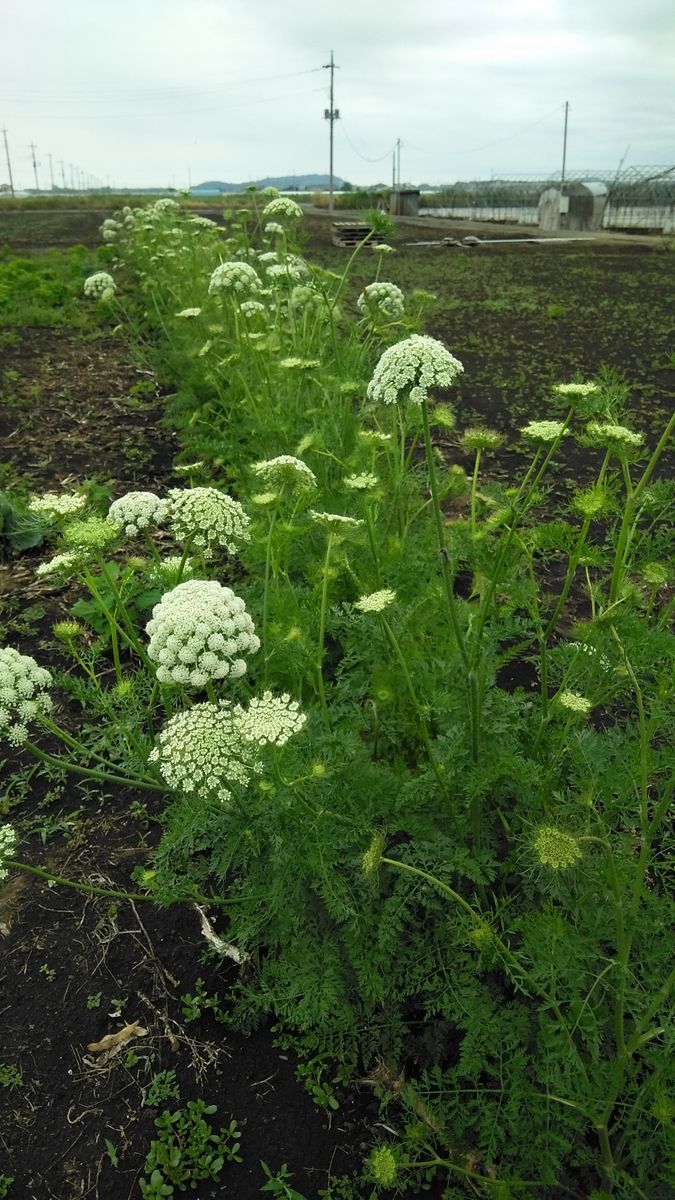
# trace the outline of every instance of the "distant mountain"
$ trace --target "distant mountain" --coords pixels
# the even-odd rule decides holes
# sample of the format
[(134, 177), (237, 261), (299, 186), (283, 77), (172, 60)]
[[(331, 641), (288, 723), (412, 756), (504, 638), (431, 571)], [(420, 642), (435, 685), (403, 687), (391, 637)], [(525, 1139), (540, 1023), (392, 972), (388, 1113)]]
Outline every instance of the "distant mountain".
[[(192, 193), (206, 192), (215, 193), (231, 193), (244, 191), (249, 187), (254, 186), (259, 189), (267, 187), (274, 187), (281, 191), (295, 190), (300, 191), (312, 191), (318, 189), (326, 190), (329, 186), (329, 175), (307, 174), (305, 175), (292, 175), (277, 177), (268, 177), (252, 181), (237, 183), (226, 182), (217, 180), (206, 181), (192, 187)], [(337, 191), (343, 186), (344, 180), (334, 176), (334, 187)]]

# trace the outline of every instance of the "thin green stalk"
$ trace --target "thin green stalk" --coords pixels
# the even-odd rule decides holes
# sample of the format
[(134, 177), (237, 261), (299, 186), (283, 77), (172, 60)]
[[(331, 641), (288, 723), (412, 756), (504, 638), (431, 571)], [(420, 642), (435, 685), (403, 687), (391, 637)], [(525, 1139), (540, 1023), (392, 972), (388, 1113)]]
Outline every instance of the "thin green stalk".
[(270, 653), (269, 647), (268, 628), (270, 583), (272, 563), (272, 540), (277, 514), (274, 510), (270, 518), (267, 538), (262, 617), (262, 638), (264, 661), (264, 684), (267, 685)]
[(43, 751), (35, 744), (28, 740), (23, 743), (24, 747), (42, 761), (61, 770), (66, 770), (84, 777), (103, 782), (109, 782), (125, 786), (138, 787), (143, 789), (166, 793), (168, 789), (163, 785), (141, 778), (120, 776), (90, 768), (86, 768), (51, 755)]
[(473, 539), (476, 535), (477, 494), (477, 488), (479, 475), (481, 456), (481, 449), (479, 446), (476, 451), (472, 481), (470, 502), (471, 526), (471, 533)]
[(433, 510), (449, 615), (454, 635), (464, 666), (468, 671), (470, 663), (463, 632), (459, 622), (454, 593), (453, 582), (445, 540), (443, 517), (440, 505), (426, 401), (422, 401), (422, 410), (425, 448)]
[(326, 699), (323, 677), (323, 667), (325, 632), (328, 602), (330, 566), (334, 535), (332, 529), (328, 534), (326, 554), (324, 562), (321, 603), (319, 634), (317, 652), (317, 688), (325, 721), (330, 730), (331, 724)]
[(609, 604), (616, 602), (623, 575), (628, 544), (630, 539), (636, 505), (643, 491), (647, 487), (658, 461), (670, 438), (675, 428), (675, 412), (667, 425), (640, 479), (627, 500), (617, 543), (613, 570), (609, 594)]
[[(23, 871), (50, 882), (95, 895), (135, 902), (154, 902), (152, 893), (136, 893), (104, 888), (77, 882), (54, 874), (37, 867), (15, 860), (7, 858), (2, 861), (7, 867)], [(228, 906), (264, 899), (263, 895), (235, 897), (229, 899), (205, 895), (196, 892), (188, 898), (169, 901), (170, 904), (183, 903), (210, 905)]]

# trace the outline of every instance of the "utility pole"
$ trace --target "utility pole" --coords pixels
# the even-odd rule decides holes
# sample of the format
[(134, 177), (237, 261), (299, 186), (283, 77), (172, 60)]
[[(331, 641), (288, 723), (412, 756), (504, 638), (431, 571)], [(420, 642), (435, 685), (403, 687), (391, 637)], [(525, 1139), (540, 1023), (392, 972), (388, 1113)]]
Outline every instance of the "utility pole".
[(563, 151), (561, 177), (561, 193), (565, 182), (566, 163), (567, 143), (568, 119), (569, 103), (567, 100), (565, 104), (564, 131), (563, 136)]
[(396, 147), (397, 145), (397, 187), (400, 193), (401, 183), (400, 158), (401, 144), (401, 139), (398, 137)]
[(7, 130), (3, 127), (2, 131), (4, 140), (5, 152), (9, 179), (10, 193), (13, 199), (15, 195), (9, 151), (7, 136)]
[(71, 191), (75, 191), (74, 174), (74, 167), (72, 163), (69, 164), (70, 172), (70, 185)]
[(325, 109), (324, 118), (329, 120), (330, 124), (329, 145), (329, 211), (332, 212), (334, 208), (334, 174), (333, 169), (334, 147), (334, 121), (340, 118), (339, 110), (334, 108), (334, 72), (335, 68), (333, 51), (331, 49), (331, 58), (329, 64), (324, 64), (324, 69), (330, 69), (330, 105), (329, 109)]
[(62, 186), (64, 191), (66, 190), (66, 181), (64, 167), (64, 163), (61, 159), (59, 163), (60, 167), (60, 170), (62, 182)]
[(29, 146), (32, 156), (32, 162), (34, 173), (35, 178), (36, 190), (39, 192), (40, 189), (38, 176), (37, 165), (35, 154), (36, 148), (37, 148), (34, 143), (30, 143)]
[(53, 168), (52, 159), (52, 155), (50, 152), (47, 156), (49, 164), (49, 168), (51, 184), (51, 191), (53, 192), (55, 189)]

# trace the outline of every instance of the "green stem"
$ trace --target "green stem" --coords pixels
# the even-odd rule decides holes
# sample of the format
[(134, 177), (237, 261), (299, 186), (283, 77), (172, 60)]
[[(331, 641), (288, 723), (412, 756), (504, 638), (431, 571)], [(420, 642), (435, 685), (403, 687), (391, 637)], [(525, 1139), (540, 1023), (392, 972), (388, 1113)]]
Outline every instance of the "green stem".
[(475, 540), (476, 532), (477, 489), (479, 474), (481, 455), (481, 449), (477, 447), (473, 471), (470, 504), (471, 520), (471, 535)]
[(262, 635), (264, 662), (264, 683), (266, 687), (268, 680), (269, 658), (270, 657), (268, 631), (269, 601), (270, 582), (272, 562), (272, 540), (277, 514), (273, 512), (270, 519), (267, 538), (263, 601), (262, 624)]
[[(115, 899), (134, 901), (154, 901), (152, 893), (135, 893), (103, 888), (74, 881), (19, 861), (7, 858), (2, 861), (7, 867), (20, 870), (50, 882), (95, 895), (99, 895)], [(204, 905), (217, 905), (225, 907), (265, 898), (261, 895), (228, 898), (222, 898), (195, 893), (188, 899), (176, 899), (168, 903), (194, 903)]]
[(169, 790), (164, 785), (142, 778), (118, 776), (108, 772), (82, 767), (44, 752), (35, 744), (27, 740), (22, 745), (39, 759), (49, 765), (54, 766), (61, 770), (66, 770), (84, 777), (103, 782), (110, 782), (125, 786), (138, 787), (143, 789), (165, 793)]
[(632, 528), (635, 509), (639, 498), (649, 482), (659, 459), (675, 427), (675, 412), (667, 425), (641, 477), (631, 495), (627, 498), (617, 544), (609, 595), (609, 605), (616, 603), (623, 575), (627, 550), (629, 541), (632, 537)]
[(317, 687), (325, 722), (330, 730), (331, 725), (327, 706), (323, 676), (323, 667), (325, 632), (328, 602), (330, 566), (334, 535), (331, 529), (328, 535), (326, 554), (324, 563), (321, 602), (319, 634), (317, 652)]
[(428, 416), (426, 399), (422, 404), (422, 411), (426, 457), (433, 510), (449, 615), (454, 635), (464, 666), (468, 671), (470, 664), (463, 632), (459, 623), (448, 554), (445, 543), (444, 523), (440, 505)]

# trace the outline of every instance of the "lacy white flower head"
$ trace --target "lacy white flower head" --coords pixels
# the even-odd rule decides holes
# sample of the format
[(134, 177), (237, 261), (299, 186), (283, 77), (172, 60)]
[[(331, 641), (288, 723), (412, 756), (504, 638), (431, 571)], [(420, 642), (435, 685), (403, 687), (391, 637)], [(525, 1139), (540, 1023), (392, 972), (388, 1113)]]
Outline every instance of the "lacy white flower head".
[(259, 317), (264, 317), (268, 314), (265, 306), (262, 302), (254, 300), (245, 300), (240, 303), (239, 308), (240, 312), (248, 319)]
[(62, 517), (67, 517), (79, 512), (87, 506), (87, 496), (68, 494), (58, 494), (49, 492), (39, 496), (35, 496), (28, 502), (28, 507), (31, 512), (51, 518)]
[(51, 711), (52, 705), (51, 697), (45, 691), (53, 683), (50, 672), (39, 666), (32, 657), (24, 655), (10, 647), (0, 648), (0, 737), (4, 736), (11, 745), (18, 746), (24, 743), (28, 736), (28, 723)]
[(371, 251), (374, 253), (383, 255), (395, 253), (395, 248), (386, 243), (380, 243), (376, 244), (371, 244)]
[(112, 242), (116, 240), (122, 226), (118, 221), (112, 218), (105, 219), (100, 227), (100, 231), (103, 241), (108, 242)]
[(395, 320), (401, 317), (405, 310), (405, 300), (403, 292), (395, 284), (387, 282), (376, 282), (367, 286), (357, 299), (357, 306), (360, 311), (371, 318), (384, 317), (390, 320)]
[(210, 233), (218, 232), (219, 228), (216, 222), (208, 218), (201, 216), (193, 216), (188, 219), (188, 224)]
[(285, 370), (310, 370), (318, 368), (321, 364), (319, 359), (305, 359), (294, 356), (290, 356), (279, 360), (279, 367)]
[(288, 304), (293, 312), (306, 312), (310, 314), (323, 315), (327, 320), (330, 315), (330, 307), (325, 297), (310, 284), (306, 283), (301, 283), (293, 288), (288, 299)]
[(122, 526), (127, 537), (134, 537), (141, 531), (160, 524), (166, 515), (168, 503), (151, 492), (130, 492), (111, 503), (106, 519), (115, 525)]
[(0, 882), (8, 876), (9, 872), (5, 864), (5, 861), (14, 857), (15, 852), (18, 841), (18, 837), (15, 829), (12, 825), (3, 824), (0, 828)]
[(364, 525), (364, 521), (360, 519), (356, 519), (345, 515), (334, 513), (310, 510), (309, 515), (313, 521), (327, 528), (333, 532), (343, 533), (357, 528)]
[(562, 435), (568, 432), (565, 428), (563, 422), (547, 420), (529, 422), (526, 426), (521, 429), (521, 434), (526, 438), (530, 440), (546, 443), (552, 442)]
[(216, 267), (211, 276), (208, 288), (209, 294), (215, 294), (221, 292), (228, 292), (238, 296), (256, 294), (262, 290), (262, 282), (258, 274), (250, 264), (243, 262), (227, 262)]
[(156, 201), (150, 208), (150, 212), (157, 214), (162, 214), (171, 213), (173, 216), (180, 207), (179, 203), (170, 197), (164, 197)]
[(284, 228), (279, 222), (269, 221), (264, 228), (264, 234), (271, 236), (282, 236), (286, 233)]
[(59, 576), (65, 579), (74, 574), (77, 570), (81, 560), (81, 556), (75, 552), (58, 553), (51, 559), (39, 565), (36, 569), (36, 576), (40, 577)]
[(362, 429), (358, 431), (358, 437), (367, 443), (374, 444), (385, 444), (391, 440), (391, 434), (386, 432), (370, 429)]
[(87, 296), (106, 301), (111, 299), (115, 296), (116, 286), (113, 278), (108, 272), (96, 272), (90, 276), (84, 281), (83, 290), (85, 295)]
[(200, 307), (188, 307), (176, 313), (175, 316), (182, 319), (193, 319), (197, 317), (201, 314), (202, 310)]
[(395, 602), (396, 598), (396, 591), (389, 589), (383, 589), (362, 597), (353, 606), (362, 613), (381, 612)]
[(160, 683), (181, 685), (202, 690), (209, 681), (240, 678), (246, 671), (246, 660), (242, 656), (256, 653), (261, 645), (244, 602), (229, 589), (216, 581), (188, 580), (166, 593), (155, 607), (146, 628), (149, 637), (148, 656), (157, 666), (157, 678)]
[(247, 784), (254, 773), (261, 773), (263, 765), (259, 750), (266, 745), (282, 746), (303, 727), (307, 718), (287, 693), (277, 696), (267, 690), (261, 697), (252, 699), (247, 708), (225, 702), (199, 704), (171, 718), (159, 735), (158, 744), (149, 756), (150, 761), (157, 763), (161, 774), (170, 787), (200, 796), (218, 793), (220, 800), (226, 802), (229, 797), (229, 787), (234, 783)]
[(286, 197), (278, 196), (270, 201), (263, 210), (262, 216), (265, 220), (272, 218), (298, 220), (302, 215), (302, 210), (294, 201)]
[(556, 701), (558, 705), (567, 711), (582, 716), (586, 716), (592, 711), (592, 705), (589, 700), (579, 693), (571, 690), (565, 690), (558, 694)]
[(194, 545), (210, 553), (216, 547), (225, 547), (230, 554), (236, 554), (241, 544), (250, 540), (250, 520), (241, 505), (229, 496), (212, 487), (197, 487), (189, 489), (172, 489), (169, 493), (168, 507), (166, 519), (178, 541), (191, 539)]
[(445, 388), (450, 386), (463, 371), (463, 365), (436, 339), (423, 335), (414, 335), (385, 350), (376, 367), (367, 391), (368, 398), (378, 403), (393, 404), (407, 399), (420, 406), (427, 398), (429, 389), (436, 387)]
[(268, 281), (276, 281), (285, 283), (289, 285), (297, 285), (307, 276), (307, 270), (304, 264), (300, 265), (301, 259), (295, 262), (287, 261), (269, 266), (266, 271)]
[(277, 264), (280, 260), (279, 255), (276, 251), (269, 251), (258, 254), (257, 259), (258, 265), (262, 266), (266, 269), (273, 264)]
[(552, 389), (555, 394), (565, 397), (576, 398), (584, 398), (595, 393), (599, 390), (599, 385), (593, 382), (574, 382), (570, 383), (563, 383), (554, 385)]
[(265, 484), (282, 489), (289, 486), (291, 490), (308, 491), (314, 491), (318, 484), (314, 472), (299, 458), (289, 455), (281, 455), (271, 459), (261, 461), (253, 465), (252, 471), (263, 480)]
[(344, 478), (343, 483), (345, 488), (351, 491), (369, 491), (378, 486), (378, 479), (376, 475), (370, 472), (364, 472), (352, 475)]
[(609, 423), (591, 422), (586, 427), (586, 438), (594, 445), (605, 446), (618, 452), (638, 449), (643, 445), (644, 439), (643, 435), (635, 432), (622, 425)]

